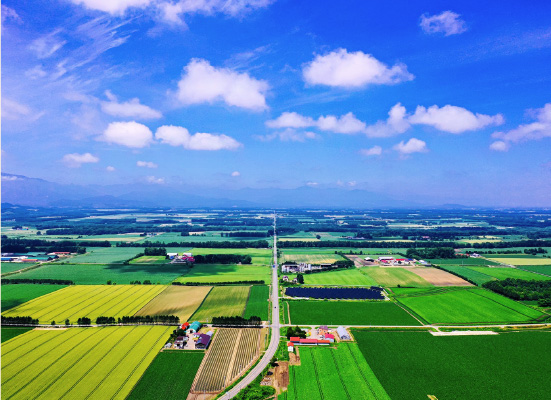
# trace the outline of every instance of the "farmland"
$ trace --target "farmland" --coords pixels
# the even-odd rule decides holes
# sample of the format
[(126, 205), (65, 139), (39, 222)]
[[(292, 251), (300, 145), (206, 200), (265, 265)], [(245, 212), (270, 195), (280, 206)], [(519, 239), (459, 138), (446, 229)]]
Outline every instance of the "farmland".
[(176, 279), (179, 282), (196, 282), (200, 283), (223, 282), (232, 282), (257, 280), (260, 281), (269, 282), (270, 276), (270, 270), (265, 266), (248, 265), (226, 264), (197, 264), (192, 268), (183, 276)]
[(385, 300), (381, 290), (366, 288), (350, 288), (340, 287), (336, 288), (302, 287), (290, 287), (284, 290), (287, 296), (296, 297), (320, 299), (347, 299), (364, 300), (368, 299), (373, 300)]
[(470, 268), (466, 266), (449, 265), (445, 265), (441, 267), (441, 268), (458, 275), (462, 276), (462, 277), (471, 281), (478, 285), (482, 285), (484, 283), (494, 279), (493, 277)]
[(165, 256), (142, 256), (137, 258), (130, 261), (129, 263), (132, 264), (165, 264), (169, 262), (169, 260), (167, 260)]
[(125, 399), (164, 343), (172, 327), (144, 326), (142, 327), (122, 327), (86, 328), (62, 330), (33, 330), (4, 343), (2, 347), (2, 399), (47, 399), (56, 398)]
[(510, 255), (505, 255), (501, 257), (495, 256), (497, 255), (492, 255), (489, 259), (499, 263), (513, 265), (521, 266), (526, 265), (551, 265), (551, 259), (549, 258), (534, 257), (524, 256), (513, 257)]
[(192, 392), (201, 393), (215, 393), (220, 391), (227, 386), (249, 367), (259, 354), (259, 340), (261, 330), (253, 328), (249, 329), (235, 329), (221, 328), (216, 334), (210, 349), (207, 354), (197, 374), (191, 390)]
[(34, 329), (30, 327), (2, 327), (1, 330), (1, 341), (2, 343), (22, 334), (28, 332), (28, 331)]
[(458, 277), (443, 270), (435, 268), (429, 267), (417, 267), (413, 268), (409, 268), (408, 270), (424, 279), (432, 285), (437, 286), (472, 286), (472, 284)]
[(541, 265), (540, 266), (536, 265), (529, 265), (525, 266), (521, 266), (519, 269), (525, 270), (537, 273), (546, 275), (551, 276), (551, 266), (547, 266)]
[(204, 357), (204, 352), (188, 351), (166, 351), (158, 353), (148, 368), (145, 373), (129, 395), (128, 400), (153, 400), (157, 399), (174, 400), (185, 398), (190, 390), (196, 372)]
[(322, 399), (356, 399), (367, 398), (381, 400), (391, 400), (361, 353), (356, 344), (350, 343), (340, 343), (337, 349), (330, 348), (300, 347), (300, 366), (290, 366), (290, 383), (288, 390), (278, 397), (281, 400)]
[(269, 317), (268, 315), (269, 307), (269, 290), (268, 286), (261, 285), (263, 286), (252, 286), (250, 290), (249, 298), (246, 307), (244, 317), (249, 318), (252, 316), (256, 316), (260, 317), (262, 321), (267, 321)]
[[(368, 286), (377, 285), (377, 282), (369, 276), (361, 273), (359, 269), (355, 268), (345, 269), (309, 274), (304, 275), (305, 284), (312, 285), (332, 285), (355, 286)], [(295, 276), (289, 273), (290, 280)]]
[(361, 267), (360, 272), (374, 280), (378, 285), (390, 287), (401, 286), (416, 286), (420, 287), (429, 286), (433, 286), (424, 279), (410, 271), (404, 268), (392, 267)]
[(551, 346), (551, 334), (547, 332), (522, 332), (502, 333), (492, 336), (469, 336), (435, 337), (426, 332), (376, 332), (364, 330), (353, 330), (353, 334), (365, 358), (387, 392), (393, 400), (426, 400), (428, 395), (432, 395), (439, 399), (542, 399), (548, 397), (549, 389), (547, 385), (538, 383), (546, 382), (551, 374), (551, 354), (547, 351), (541, 351)]
[(472, 266), (495, 265), (499, 264), (489, 259), (481, 258), (476, 258), (470, 257), (468, 258), (462, 258), (440, 259), (433, 259), (427, 260), (434, 264), (442, 266), (451, 265)]
[(2, 311), (15, 307), (28, 301), (47, 294), (56, 291), (65, 287), (64, 285), (54, 285), (44, 284), (40, 285), (34, 284), (4, 284), (1, 288), (1, 307)]
[(213, 317), (228, 316), (242, 316), (244, 312), (249, 294), (250, 288), (249, 286), (219, 286), (212, 289), (199, 308), (193, 315), (191, 319), (203, 322), (207, 322), (211, 321)]
[(181, 322), (186, 322), (201, 304), (212, 288), (208, 286), (201, 286), (193, 287), (170, 285), (134, 315), (140, 316), (155, 315), (175, 315), (179, 317)]
[(396, 299), (428, 322), (438, 324), (473, 323), (495, 323), (518, 322), (528, 322), (542, 316), (540, 312), (514, 301), (481, 288), (473, 288), (471, 289), (453, 289), (407, 295), (399, 295)]
[(390, 302), (346, 301), (321, 301), (310, 300), (306, 301), (288, 301), (291, 315), (291, 323), (297, 325), (319, 325), (323, 324), (330, 325), (421, 325), (416, 320), (394, 303)]
[(103, 285), (96, 285), (82, 286), (78, 285), (68, 287), (32, 300), (2, 313), (2, 316), (30, 316), (48, 325), (52, 320), (62, 324), (67, 318), (72, 323), (76, 323), (78, 318), (87, 317), (93, 320), (99, 316), (121, 317), (133, 315), (167, 287), (159, 285), (119, 285), (115, 286)]
[(531, 280), (551, 280), (551, 276), (546, 276), (537, 274), (519, 269), (514, 268), (484, 267), (469, 267), (469, 269), (485, 274), (500, 280), (510, 278), (516, 279)]
[(84, 263), (106, 264), (123, 262), (133, 257), (142, 252), (142, 249), (130, 247), (98, 247), (87, 249), (87, 254), (78, 255), (71, 257), (68, 261), (75, 264)]
[(189, 251), (194, 255), (223, 254), (228, 254), (247, 255), (251, 256), (253, 265), (262, 265), (266, 266), (271, 264), (272, 260), (272, 254), (270, 249), (242, 248), (194, 248)]
[(277, 260), (282, 263), (287, 262), (301, 262), (313, 264), (331, 264), (344, 258), (339, 255), (335, 254), (325, 254), (303, 253), (295, 253), (287, 254), (285, 253)]

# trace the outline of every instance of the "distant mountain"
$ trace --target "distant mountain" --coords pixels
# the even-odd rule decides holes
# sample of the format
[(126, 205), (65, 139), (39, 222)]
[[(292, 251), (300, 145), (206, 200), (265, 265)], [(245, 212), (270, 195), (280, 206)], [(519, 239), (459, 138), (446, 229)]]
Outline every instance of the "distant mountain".
[(89, 185), (61, 184), (14, 174), (2, 173), (2, 202), (28, 206), (77, 206), (102, 208), (147, 207), (171, 207), (194, 208), (198, 207), (217, 208), (239, 207), (244, 208), (266, 207), (281, 208), (398, 208), (423, 206), (422, 204), (396, 199), (384, 194), (380, 194), (362, 190), (353, 190), (341, 188), (317, 188), (305, 186), (292, 189), (268, 188), (219, 189), (205, 188), (195, 188), (187, 186), (155, 185), (142, 183), (118, 185)]

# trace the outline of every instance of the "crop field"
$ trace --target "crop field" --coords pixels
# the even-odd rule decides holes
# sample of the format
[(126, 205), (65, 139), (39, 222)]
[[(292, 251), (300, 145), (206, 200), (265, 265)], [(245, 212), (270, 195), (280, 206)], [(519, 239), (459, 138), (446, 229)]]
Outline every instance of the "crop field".
[(242, 316), (244, 312), (247, 302), (249, 296), (250, 286), (219, 286), (212, 289), (199, 308), (193, 315), (191, 319), (203, 322), (210, 322), (213, 317), (230, 316)]
[(4, 274), (12, 272), (31, 267), (38, 264), (29, 263), (15, 262), (3, 262), (0, 264), (1, 274)]
[(470, 289), (454, 289), (398, 296), (397, 300), (430, 323), (446, 324), (461, 323), (494, 323), (517, 322), (528, 322), (542, 316), (541, 312), (487, 290), (478, 288)]
[(78, 285), (67, 287), (27, 302), (2, 313), (2, 316), (30, 316), (39, 320), (39, 322), (49, 324), (52, 320), (62, 324), (67, 318), (72, 323), (76, 323), (79, 317), (88, 317), (94, 321), (98, 316), (119, 317), (133, 315), (167, 287), (160, 285), (119, 285), (115, 286), (105, 285), (94, 285), (82, 286)]
[(525, 270), (537, 273), (546, 275), (551, 276), (551, 266), (547, 266), (539, 265), (541, 266), (533, 265), (529, 265), (525, 266), (521, 266), (519, 269)]
[(82, 263), (89, 263), (106, 264), (123, 262), (144, 251), (142, 248), (134, 247), (101, 247), (91, 248), (93, 247), (87, 249), (87, 253), (85, 254), (73, 256), (68, 261), (75, 264)]
[(433, 286), (424, 279), (410, 271), (404, 268), (394, 267), (363, 267), (359, 269), (361, 273), (369, 277), (375, 281), (377, 285), (389, 287), (402, 286), (417, 286), (421, 287), (428, 286)]
[(472, 286), (472, 284), (454, 275), (440, 269), (429, 267), (417, 267), (415, 268), (410, 268), (407, 270), (423, 278), (432, 285), (437, 286)]
[(210, 349), (207, 353), (197, 374), (191, 390), (192, 393), (215, 393), (219, 392), (231, 383), (245, 371), (250, 367), (259, 354), (259, 343), (261, 330), (256, 328), (242, 329), (235, 329), (223, 328), (218, 330), (212, 343)]
[(291, 254), (284, 254), (277, 260), (281, 263), (288, 262), (301, 262), (313, 264), (331, 264), (335, 262), (340, 260), (344, 260), (344, 258), (337, 254), (328, 254), (298, 253), (293, 253)]
[(163, 351), (158, 354), (148, 368), (145, 373), (129, 395), (128, 400), (154, 400), (158, 399), (169, 400), (177, 400), (185, 398), (189, 392), (196, 373), (204, 357), (204, 353), (197, 351)]
[(291, 323), (295, 325), (392, 325), (414, 326), (421, 324), (405, 311), (393, 302), (345, 301), (323, 301), (307, 300), (305, 301), (288, 301), (291, 317)]
[(54, 398), (125, 399), (164, 343), (173, 328), (161, 326), (135, 326), (130, 327), (78, 328), (63, 330), (34, 330), (19, 336), (3, 344), (2, 349), (2, 399), (50, 399)]
[[(229, 237), (221, 236), (221, 231), (206, 231), (200, 234), (192, 234), (188, 236), (181, 236), (180, 233), (170, 232), (164, 233), (155, 237), (152, 241), (157, 241), (163, 243), (180, 242), (178, 243), (193, 242), (201, 242), (214, 241), (219, 242), (247, 240), (245, 241), (267, 240), (270, 238), (254, 237)], [(247, 231), (252, 230), (247, 228)]]
[(333, 399), (337, 400), (348, 399), (359, 399), (366, 398), (378, 400), (391, 400), (368, 364), (355, 343), (340, 343), (337, 349), (331, 348), (300, 347), (300, 366), (290, 366), (289, 374), (290, 384), (287, 391), (279, 396), (279, 400), (324, 399)]
[(523, 256), (513, 257), (511, 255), (507, 255), (503, 257), (497, 257), (493, 254), (490, 259), (496, 262), (513, 265), (523, 266), (524, 265), (551, 265), (551, 258), (533, 257), (528, 256), (524, 257)]
[(341, 287), (337, 288), (331, 287), (332, 288), (309, 287), (289, 287), (285, 289), (285, 293), (287, 296), (296, 297), (320, 299), (348, 299), (363, 300), (367, 299), (374, 300), (384, 300), (383, 291), (369, 288), (351, 288)]
[(434, 264), (441, 266), (453, 265), (466, 266), (474, 266), (495, 265), (499, 264), (494, 261), (482, 258), (474, 258), (470, 257), (468, 258), (464, 258), (442, 259), (434, 259), (426, 260)]
[(130, 261), (130, 264), (165, 264), (169, 262), (164, 256), (142, 256), (137, 258)]
[(442, 268), (453, 273), (458, 274), (463, 277), (472, 281), (478, 285), (481, 285), (487, 282), (495, 279), (493, 277), (470, 268), (466, 266), (448, 265), (444, 265), (440, 268)]
[(546, 276), (537, 274), (519, 269), (513, 268), (485, 267), (469, 267), (469, 269), (488, 275), (497, 279), (501, 280), (509, 278), (517, 279), (530, 280), (551, 280), (551, 276)]
[(438, 399), (457, 399), (468, 400), (491, 399), (543, 399), (549, 397), (549, 387), (545, 383), (551, 375), (551, 353), (541, 349), (549, 349), (551, 345), (551, 332), (515, 332), (489, 336), (467, 336), (435, 337), (426, 332), (376, 332), (357, 329), (352, 332), (367, 362), (393, 400), (427, 400), (427, 395), (431, 395)]
[(251, 265), (223, 264), (196, 264), (183, 276), (176, 279), (179, 282), (197, 282), (201, 283), (220, 282), (234, 282), (241, 281), (260, 280), (266, 283), (270, 281), (270, 270), (267, 266)]
[(33, 329), (32, 327), (2, 327), (1, 330), (1, 341), (2, 343), (7, 341), (13, 338), (29, 331)]
[(179, 317), (181, 322), (188, 321), (191, 316), (197, 309), (211, 290), (210, 286), (182, 286), (170, 285), (134, 315), (140, 316), (155, 315), (175, 315)]
[(265, 265), (263, 266), (271, 265), (272, 261), (272, 249), (241, 248), (193, 248), (189, 251), (194, 255), (223, 254), (228, 254), (247, 255), (251, 256), (252, 260), (252, 265)]
[(64, 279), (71, 280), (76, 284), (85, 285), (104, 284), (110, 279), (113, 283), (126, 284), (138, 280), (140, 281), (149, 280), (153, 283), (168, 284), (181, 275), (189, 271), (189, 267), (179, 264), (152, 265), (144, 264), (111, 264), (107, 265), (99, 264), (48, 264), (38, 268), (17, 275), (17, 278), (34, 279)]
[(80, 241), (104, 241), (106, 240), (110, 242), (135, 242), (140, 241), (146, 239), (138, 233), (123, 233), (121, 234), (115, 234), (93, 235), (85, 235), (78, 237), (73, 240)]
[(268, 286), (263, 285), (261, 286), (252, 286), (250, 290), (249, 298), (246, 307), (244, 317), (249, 318), (252, 316), (256, 316), (260, 317), (262, 321), (267, 321), (269, 318), (269, 310), (270, 306), (269, 299), (269, 290)]
[(63, 285), (35, 284), (4, 284), (1, 288), (1, 307), (2, 311), (5, 311), (31, 300), (63, 288), (67, 286)]
[[(303, 275), (306, 285), (331, 285), (354, 286), (368, 286), (377, 285), (377, 282), (369, 276), (361, 273), (359, 269), (355, 268), (348, 269), (341, 269), (337, 270)], [(292, 280), (297, 275), (293, 274), (285, 274)]]

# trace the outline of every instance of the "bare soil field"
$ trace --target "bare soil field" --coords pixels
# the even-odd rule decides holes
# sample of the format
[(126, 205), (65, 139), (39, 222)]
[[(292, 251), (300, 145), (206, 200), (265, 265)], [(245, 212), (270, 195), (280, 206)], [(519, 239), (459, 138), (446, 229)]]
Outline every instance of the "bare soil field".
[(366, 261), (364, 260), (365, 256), (351, 255), (345, 255), (345, 257), (354, 262), (354, 263), (356, 267), (367, 266), (376, 266), (379, 264), (376, 262), (372, 262)]
[(472, 284), (466, 281), (461, 278), (442, 270), (436, 268), (426, 267), (419, 267), (415, 268), (409, 268), (408, 270), (414, 273), (427, 281), (432, 284), (436, 286), (473, 286)]

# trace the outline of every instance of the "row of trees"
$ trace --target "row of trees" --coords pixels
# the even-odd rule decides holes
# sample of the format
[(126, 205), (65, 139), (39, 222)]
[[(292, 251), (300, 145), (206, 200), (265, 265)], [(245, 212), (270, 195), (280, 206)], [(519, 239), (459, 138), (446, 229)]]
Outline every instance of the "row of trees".
[(450, 259), (457, 258), (454, 248), (450, 247), (437, 247), (435, 248), (426, 248), (422, 249), (418, 248), (409, 248), (406, 252), (406, 258), (427, 259)]
[(74, 282), (70, 280), (48, 279), (22, 279), (19, 278), (15, 279), (2, 279), (1, 282), (2, 285), (13, 284), (45, 284), (66, 285), (73, 285)]
[(165, 256), (167, 255), (167, 251), (166, 248), (162, 247), (146, 247), (144, 250), (144, 255), (147, 256)]
[(294, 326), (296, 327), (288, 327), (287, 330), (286, 335), (287, 339), (290, 339), (292, 337), (306, 338), (306, 332), (302, 330), (299, 326)]
[(262, 285), (266, 283), (262, 280), (243, 280), (239, 281), (217, 282), (180, 282), (176, 281), (171, 283), (172, 285), (185, 286), (220, 286), (243, 285)]
[(515, 300), (536, 300), (541, 301), (541, 306), (551, 306), (551, 281), (524, 280), (520, 279), (506, 278), (508, 279), (485, 282), (482, 286), (495, 292)]
[(252, 259), (250, 255), (226, 254), (209, 254), (207, 255), (198, 255), (194, 256), (195, 262), (197, 264), (235, 264), (239, 263), (244, 264), (252, 264)]
[[(336, 248), (408, 248), (433, 248), (442, 247), (443, 242), (437, 241), (407, 242), (372, 241), (352, 240), (337, 240), (335, 241), (284, 241), (278, 242), (278, 247), (283, 248), (310, 247), (319, 248), (329, 247)], [(469, 243), (447, 242), (451, 248), (496, 248), (533, 247), (551, 247), (551, 240), (535, 240), (527, 239), (527, 240), (495, 242)]]
[(265, 240), (260, 240), (256, 241), (216, 241), (194, 242), (172, 242), (168, 243), (154, 242), (117, 242), (115, 246), (120, 247), (184, 247), (216, 248), (267, 248), (271, 245)]
[(213, 326), (224, 326), (243, 327), (260, 326), (262, 322), (260, 317), (255, 316), (251, 316), (251, 317), (247, 319), (240, 316), (236, 316), (232, 317), (213, 317), (212, 322)]
[(1, 325), (38, 325), (39, 322), (38, 319), (33, 319), (32, 317), (28, 316), (20, 316), (10, 317), (2, 316), (0, 317)]
[(269, 236), (268, 232), (264, 231), (235, 231), (231, 232), (222, 232), (219, 234), (223, 237), (267, 237)]

